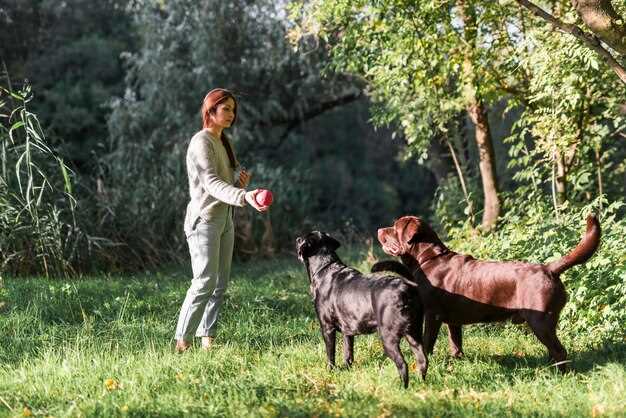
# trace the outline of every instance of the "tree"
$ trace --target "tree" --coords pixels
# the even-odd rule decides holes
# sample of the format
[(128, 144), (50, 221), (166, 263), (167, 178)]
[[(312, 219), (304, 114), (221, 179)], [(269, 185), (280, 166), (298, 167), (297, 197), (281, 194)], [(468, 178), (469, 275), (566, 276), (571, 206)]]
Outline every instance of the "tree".
[[(551, 187), (555, 209), (567, 203), (587, 200), (607, 193), (606, 184), (617, 180), (610, 171), (606, 172), (605, 167), (612, 164), (620, 133), (626, 128), (625, 117), (618, 112), (626, 90), (622, 84), (602, 68), (602, 64), (594, 53), (570, 38), (552, 36), (550, 30), (540, 27), (527, 34), (526, 46), (518, 49), (519, 67), (532, 75), (525, 94), (528, 103), (516, 124), (518, 129), (512, 140), (516, 175), (519, 180), (532, 180), (535, 190), (543, 180)], [(528, 134), (532, 135), (534, 147), (528, 147), (523, 138)]]
[(370, 96), (380, 104), (375, 118), (380, 123), (398, 122), (413, 147), (425, 156), (431, 140), (440, 132), (447, 136), (455, 136), (449, 130), (450, 122), (462, 111), (466, 112), (474, 122), (476, 144), (479, 150), (479, 168), (483, 186), (484, 204), (482, 227), (487, 230), (494, 226), (500, 210), (496, 167), (487, 109), (498, 97), (499, 92), (495, 77), (483, 70), (495, 53), (482, 46), (494, 33), (485, 33), (486, 20), (493, 19), (491, 8), (475, 1), (409, 2), (392, 0), (384, 1), (336, 1), (319, 0), (308, 3), (300, 10), (301, 36), (311, 33), (330, 45), (334, 69), (360, 75), (368, 82)]
[[(521, 6), (529, 10), (534, 14), (559, 29), (572, 35), (584, 43), (587, 47), (596, 52), (617, 75), (624, 84), (626, 84), (626, 68), (599, 41), (603, 41), (623, 57), (626, 53), (626, 27), (624, 17), (620, 17), (614, 8), (610, 0), (571, 0), (571, 4), (587, 26), (596, 36), (592, 36), (573, 24), (566, 23), (557, 17), (547, 12), (529, 0), (516, 0)], [(561, 1), (557, 0), (558, 9), (562, 8)]]
[(1, 58), (5, 59), (14, 85), (19, 89), (25, 78), (29, 81), (37, 97), (33, 104), (35, 112), (46, 128), (48, 138), (53, 143), (63, 145), (57, 148), (75, 168), (84, 173), (93, 167), (93, 158), (99, 144), (107, 139), (107, 103), (111, 97), (123, 94), (124, 75), (121, 53), (134, 49), (134, 32), (128, 8), (132, 0), (106, 0), (95, 2), (84, 0), (70, 0), (62, 2), (31, 0), (24, 1), (8, 0), (0, 9), (0, 22), (4, 21), (3, 29), (0, 33)]
[[(569, 200), (568, 188), (589, 190), (589, 167), (606, 165), (615, 136), (621, 132), (623, 119), (618, 112), (618, 107), (624, 91), (601, 74), (607, 68), (585, 47), (576, 47), (573, 39), (558, 41), (544, 22), (529, 18), (519, 7), (520, 2), (475, 2), (466, 0), (421, 2), (389, 1), (316, 1), (306, 3), (300, 10), (301, 38), (309, 32), (328, 42), (332, 47), (331, 55), (335, 69), (361, 75), (368, 83), (369, 93), (380, 105), (376, 118), (381, 123), (397, 121), (415, 148), (426, 154), (429, 141), (443, 136), (447, 140), (454, 139), (458, 126), (452, 122), (458, 112), (465, 111), (473, 120), (484, 196), (483, 227), (488, 230), (494, 223), (499, 206), (497, 177), (493, 167), (494, 155), (487, 111), (497, 103), (507, 103), (509, 109), (518, 109), (522, 117), (509, 141), (512, 148), (511, 168), (521, 169), (520, 160), (540, 170), (533, 174), (523, 168), (513, 176), (518, 183), (525, 176), (540, 176), (543, 180), (534, 186), (543, 188), (544, 173), (554, 189), (555, 207)], [(555, 0), (553, 14), (572, 20), (573, 11), (566, 9), (567, 3)], [(596, 176), (601, 194), (602, 174), (599, 168)]]
[(479, 154), (479, 166), (482, 180), (484, 199), (484, 208), (482, 224), (483, 228), (488, 230), (494, 227), (500, 212), (500, 200), (498, 194), (498, 187), (495, 157), (493, 147), (493, 142), (487, 112), (486, 99), (480, 90), (481, 81), (476, 66), (476, 52), (479, 47), (477, 13), (474, 5), (465, 0), (458, 0), (459, 16), (463, 23), (463, 38), (465, 45), (463, 52), (462, 76), (464, 97), (467, 111), (475, 127), (475, 139)]
[[(501, 83), (502, 90), (508, 92), (508, 107), (522, 110), (515, 130), (507, 142), (512, 145), (510, 167), (515, 170), (514, 178), (521, 184), (530, 181), (533, 190), (522, 189), (526, 195), (535, 194), (546, 184), (555, 208), (568, 203), (585, 200), (614, 189), (615, 178), (612, 171), (605, 171), (617, 158), (617, 140), (624, 127), (624, 119), (619, 110), (624, 96), (624, 86), (608, 71), (602, 58), (575, 37), (556, 36), (550, 23), (530, 17), (521, 8), (518, 13), (502, 13), (498, 23), (512, 28), (515, 41), (495, 46), (506, 59), (493, 61), (488, 64), (499, 74), (520, 74), (514, 78), (508, 77), (505, 83)], [(576, 13), (565, 1), (553, 1), (551, 16), (569, 21), (576, 20)]]
[[(100, 172), (101, 196), (99, 211), (104, 232), (114, 234), (111, 238), (135, 248), (142, 248), (137, 237), (152, 245), (144, 245), (138, 257), (157, 260), (160, 254), (179, 254), (185, 243), (180, 226), (187, 199), (184, 153), (188, 139), (200, 128), (199, 108), (205, 92), (216, 85), (231, 89), (240, 100), (239, 119), (232, 132), (238, 157), (241, 163), (255, 172), (254, 182), (272, 188), (285, 204), (274, 205), (269, 216), (284, 219), (287, 212), (298, 206), (298, 216), (305, 216), (300, 210), (317, 193), (303, 187), (309, 175), (297, 165), (300, 155), (287, 154), (290, 143), (296, 140), (297, 126), (362, 97), (353, 79), (336, 75), (321, 77), (323, 49), (304, 56), (295, 53), (285, 38), (287, 28), (280, 18), (281, 6), (271, 1), (242, 1), (202, 4), (189, 0), (176, 0), (167, 2), (145, 1), (138, 5), (136, 26), (140, 32), (142, 45), (139, 52), (128, 55), (127, 93), (113, 102), (113, 112), (109, 121), (110, 141)], [(285, 226), (271, 228), (274, 234), (282, 234), (298, 217)], [(338, 167), (330, 167), (325, 176), (337, 171)], [(255, 246), (237, 245), (253, 250)], [(163, 206), (157, 202), (173, 202)], [(301, 147), (311, 149), (313, 144)]]
[(612, 4), (611, 0), (571, 0), (572, 5), (585, 23), (588, 28), (608, 45), (623, 56), (626, 56), (626, 23), (623, 17), (620, 17)]

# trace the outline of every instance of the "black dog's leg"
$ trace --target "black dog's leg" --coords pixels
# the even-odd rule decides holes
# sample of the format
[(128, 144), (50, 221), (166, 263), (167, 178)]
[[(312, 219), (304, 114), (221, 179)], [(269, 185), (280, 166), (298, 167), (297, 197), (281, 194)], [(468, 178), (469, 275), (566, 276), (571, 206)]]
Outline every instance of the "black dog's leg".
[(413, 352), (416, 359), (417, 363), (422, 379), (425, 380), (426, 375), (428, 367), (428, 360), (424, 350), (423, 344), (422, 344), (419, 332), (415, 333), (414, 331), (413, 335), (407, 334), (405, 336)]
[(425, 323), (423, 343), (426, 351), (429, 355), (433, 353), (434, 346), (441, 326), (442, 322), (438, 320), (432, 315), (427, 314), (425, 317)]
[(400, 350), (399, 343), (399, 337), (391, 337), (383, 338), (383, 345), (385, 353), (393, 360), (397, 368), (404, 387), (407, 388), (409, 380), (408, 375), (408, 368)]
[(322, 329), (322, 332), (326, 348), (328, 367), (329, 369), (333, 369), (335, 366), (335, 355), (336, 333), (336, 329)]
[(343, 338), (343, 354), (345, 363), (347, 367), (351, 367), (353, 360), (353, 352), (354, 340), (354, 336), (350, 335), (345, 335), (344, 333)]
[(463, 356), (462, 345), (462, 326), (458, 325), (452, 325), (448, 324), (448, 328), (449, 334), (448, 333), (449, 344), (449, 348), (452, 356), (456, 358), (460, 358)]

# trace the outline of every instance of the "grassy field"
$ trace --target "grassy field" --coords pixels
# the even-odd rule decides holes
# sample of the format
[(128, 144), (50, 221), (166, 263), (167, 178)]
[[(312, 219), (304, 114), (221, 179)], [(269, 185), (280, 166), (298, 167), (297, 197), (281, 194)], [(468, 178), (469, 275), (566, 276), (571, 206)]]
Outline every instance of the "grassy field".
[[(626, 344), (591, 347), (584, 336), (563, 341), (572, 356), (574, 372), (562, 376), (548, 363), (543, 348), (524, 326), (471, 326), (465, 328), (465, 359), (455, 360), (447, 355), (445, 329), (440, 336), (424, 383), (412, 372), (409, 390), (402, 389), (394, 364), (385, 357), (376, 335), (356, 338), (354, 367), (330, 372), (325, 369), (325, 355), (303, 267), (293, 257), (274, 260), (236, 265), (223, 310), (217, 346), (209, 353), (196, 349), (182, 355), (174, 354), (171, 340), (179, 308), (188, 284), (188, 267), (123, 277), (97, 276), (75, 281), (55, 281), (39, 279), (5, 279), (7, 295), (0, 317), (0, 416), (266, 416), (376, 416), (624, 416), (626, 412)], [(366, 269), (364, 261), (358, 252), (339, 250), (348, 263)], [(405, 356), (415, 367), (407, 345), (403, 342)]]

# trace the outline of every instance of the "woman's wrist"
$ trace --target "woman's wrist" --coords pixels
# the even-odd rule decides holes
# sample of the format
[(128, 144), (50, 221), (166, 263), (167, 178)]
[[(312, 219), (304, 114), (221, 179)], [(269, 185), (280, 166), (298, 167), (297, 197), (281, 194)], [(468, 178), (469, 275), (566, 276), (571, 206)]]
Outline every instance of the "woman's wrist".
[(243, 188), (241, 189), (243, 193), (241, 194), (240, 203), (239, 207), (244, 207), (248, 204), (247, 199), (246, 197), (248, 192), (246, 189)]

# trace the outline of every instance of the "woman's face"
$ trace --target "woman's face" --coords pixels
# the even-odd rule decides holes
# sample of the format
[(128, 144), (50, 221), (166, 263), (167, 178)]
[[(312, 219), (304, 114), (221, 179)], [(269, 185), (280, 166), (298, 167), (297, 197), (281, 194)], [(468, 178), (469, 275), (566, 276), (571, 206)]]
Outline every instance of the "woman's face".
[(221, 128), (226, 128), (230, 127), (232, 123), (235, 118), (235, 103), (232, 98), (228, 98), (228, 99), (218, 104), (215, 111), (211, 116), (211, 119), (214, 125)]

